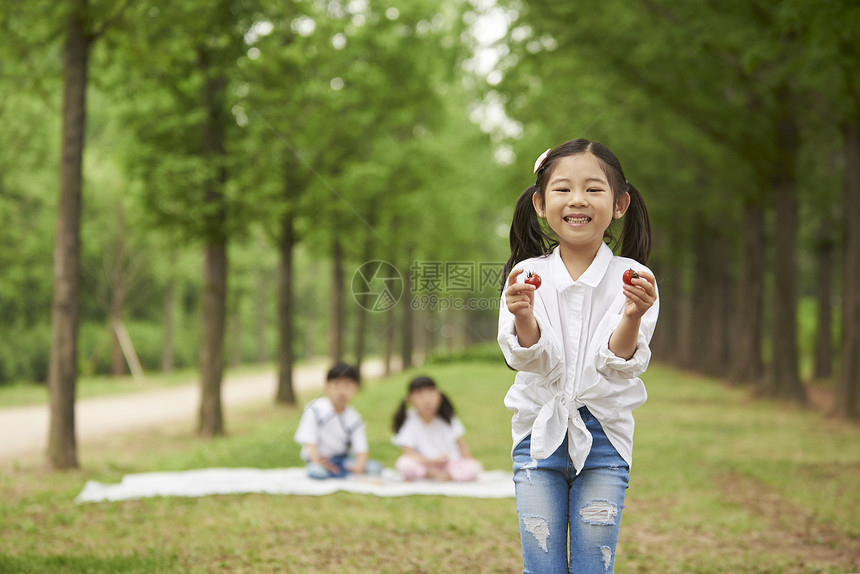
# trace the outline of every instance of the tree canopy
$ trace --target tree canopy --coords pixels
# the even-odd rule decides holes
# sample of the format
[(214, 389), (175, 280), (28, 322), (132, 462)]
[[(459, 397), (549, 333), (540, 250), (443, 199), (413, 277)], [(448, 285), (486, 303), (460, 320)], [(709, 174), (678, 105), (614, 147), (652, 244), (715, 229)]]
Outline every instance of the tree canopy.
[[(858, 214), (860, 107), (858, 36), (860, 17), (856, 3), (777, 0), (725, 3), (665, 0), (552, 2), (546, 0), (394, 1), (383, 5), (369, 0), (79, 1), (53, 11), (43, 2), (2, 1), (0, 55), (0, 241), (0, 337), (0, 383), (49, 379), (53, 306), (74, 307), (75, 368), (80, 373), (120, 373), (125, 366), (113, 329), (126, 324), (145, 370), (198, 365), (212, 399), (202, 426), (217, 435), (221, 370), (226, 362), (276, 360), (288, 374), (295, 357), (337, 356), (358, 361), (366, 354), (413, 356), (493, 338), (499, 280), (485, 281), (507, 257), (507, 236), (514, 200), (531, 182), (531, 164), (540, 151), (582, 136), (606, 143), (621, 159), (629, 179), (645, 194), (656, 238), (652, 259), (663, 298), (661, 325), (653, 344), (659, 358), (750, 384), (764, 393), (804, 402), (803, 383), (822, 373), (840, 379), (841, 410), (856, 417), (860, 411), (858, 241), (848, 218)], [(405, 285), (401, 300), (387, 312), (369, 311), (351, 289), (355, 270), (370, 260), (389, 262)], [(80, 155), (80, 253), (57, 277), (55, 233), (68, 227), (61, 220), (76, 153)], [(69, 115), (70, 61), (78, 34), (77, 76), (84, 84), (80, 109)], [(78, 300), (57, 303), (57, 281), (81, 280)], [(67, 130), (71, 117), (83, 131), (77, 149)], [(289, 375), (282, 374), (278, 400), (289, 400)], [(464, 288), (464, 268), (475, 280)]]

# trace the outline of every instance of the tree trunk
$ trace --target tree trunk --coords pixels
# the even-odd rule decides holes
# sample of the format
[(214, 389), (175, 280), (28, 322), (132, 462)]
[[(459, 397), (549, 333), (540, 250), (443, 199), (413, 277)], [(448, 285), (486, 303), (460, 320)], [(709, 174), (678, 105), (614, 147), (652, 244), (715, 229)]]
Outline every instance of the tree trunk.
[(467, 309), (463, 318), (463, 346), (468, 349), (476, 343), (486, 339), (481, 338), (483, 323), (481, 313), (475, 309)]
[(331, 306), (329, 341), (329, 358), (334, 363), (343, 360), (343, 336), (345, 324), (344, 305), (343, 251), (339, 240), (334, 238), (332, 248), (332, 283)]
[[(117, 215), (117, 234), (115, 242), (111, 273), (112, 277), (111, 283), (112, 289), (110, 311), (110, 325), (116, 325), (122, 323), (122, 314), (126, 292), (126, 278), (124, 272), (126, 252), (125, 246), (126, 238), (125, 218), (121, 205)], [(112, 357), (111, 376), (118, 377), (125, 373), (125, 358), (118, 336), (114, 331), (112, 350)]]
[(221, 393), (223, 370), (223, 355), (226, 309), (227, 269), (226, 241), (210, 242), (205, 249), (204, 282), (203, 289), (200, 364), (202, 389), (199, 422), (199, 432), (201, 436), (218, 436), (224, 433)]
[(421, 335), (421, 339), (418, 343), (422, 349), (425, 357), (431, 356), (439, 347), (439, 336), (443, 330), (444, 321), (445, 317), (440, 310), (427, 306), (420, 315), (423, 319), (423, 324), (419, 331)]
[[(365, 289), (357, 295), (358, 310), (357, 308), (358, 318), (356, 332), (356, 348), (355, 346), (356, 367), (360, 369), (366, 350), (366, 335), (369, 316), (368, 305), (369, 307), (369, 294)], [(363, 259), (362, 264), (369, 262), (372, 256), (373, 244), (371, 236), (368, 234), (365, 240)], [(369, 222), (372, 226), (373, 220), (369, 218)]]
[(843, 315), (841, 357), (841, 367), (838, 389), (838, 407), (844, 414), (853, 419), (860, 419), (860, 228), (853, 224), (860, 211), (860, 114), (856, 114), (843, 128), (845, 142), (846, 172), (844, 187), (844, 200), (845, 228), (843, 242)]
[[(688, 289), (681, 289), (675, 292), (675, 296), (677, 300), (677, 308), (678, 316), (677, 320), (678, 332), (677, 338), (678, 343), (673, 356), (674, 357), (673, 364), (679, 367), (688, 368), (696, 363), (694, 357), (697, 351), (694, 347), (695, 339), (693, 324), (693, 315), (694, 299), (693, 295), (694, 287)], [(693, 280), (695, 280), (695, 272), (692, 270)], [(695, 250), (693, 253), (695, 257)]]
[(279, 371), (277, 392), (275, 399), (276, 403), (295, 405), (296, 401), (292, 378), (294, 366), (293, 341), (293, 250), (295, 242), (292, 212), (287, 214), (283, 217), (281, 230), (278, 311), (278, 357)]
[(174, 364), (174, 350), (173, 346), (174, 334), (174, 320), (176, 304), (176, 285), (175, 268), (177, 255), (175, 250), (171, 249), (168, 254), (169, 264), (169, 268), (165, 294), (164, 329), (162, 352), (162, 372), (167, 373), (172, 372)]
[(392, 371), (392, 360), (394, 351), (395, 317), (395, 309), (393, 308), (386, 311), (385, 320), (384, 353), (384, 375), (389, 375)]
[(683, 354), (686, 360), (683, 366), (715, 376), (725, 376), (727, 371), (729, 353), (729, 341), (731, 297), (731, 247), (728, 240), (720, 236), (720, 229), (703, 217), (698, 217), (694, 238), (694, 272), (690, 319), (694, 333), (684, 339), (685, 350)]
[(52, 333), (48, 380), (50, 395), (50, 420), (47, 450), (48, 462), (54, 469), (78, 468), (75, 422), (75, 400), (77, 369), (77, 348), (79, 297), (80, 225), (82, 202), (82, 162), (86, 116), (86, 96), (89, 42), (83, 30), (84, 14), (87, 8), (87, 0), (79, 0), (67, 21), (64, 51), (64, 89), (62, 142), (57, 223), (54, 256), (54, 289), (52, 307)]
[(714, 229), (707, 272), (709, 276), (708, 282), (711, 295), (711, 303), (709, 307), (709, 318), (703, 329), (708, 331), (708, 339), (709, 343), (706, 347), (706, 372), (712, 375), (723, 377), (727, 375), (730, 362), (730, 344), (732, 296), (733, 291), (731, 245), (729, 240), (721, 236), (718, 229)]
[(831, 231), (834, 223), (829, 218), (825, 218), (822, 223), (816, 248), (816, 260), (818, 264), (817, 280), (818, 288), (817, 317), (818, 315), (815, 351), (814, 369), (813, 378), (818, 379), (829, 379), (832, 375), (833, 343), (833, 316), (831, 300), (833, 295), (834, 253), (835, 247)]
[[(110, 325), (122, 324), (122, 309), (125, 295), (124, 286), (121, 282), (118, 284), (114, 284), (112, 291), (110, 319)], [(115, 377), (122, 376), (126, 371), (126, 362), (118, 336), (114, 332), (111, 357), (111, 375)]]
[[(403, 308), (402, 325), (401, 355), (402, 359), (402, 367), (405, 371), (413, 366), (414, 338), (414, 311), (411, 304), (412, 296), (411, 288), (412, 284), (412, 267), (411, 263), (405, 267)], [(412, 248), (407, 248), (408, 261), (412, 260)]]
[(199, 67), (204, 79), (202, 99), (206, 117), (204, 124), (202, 143), (203, 154), (214, 170), (212, 178), (206, 182), (205, 201), (208, 207), (203, 289), (200, 364), (202, 390), (199, 423), (199, 433), (203, 436), (216, 436), (224, 433), (221, 393), (224, 361), (224, 345), (228, 268), (226, 230), (226, 208), (224, 194), (226, 175), (223, 159), (225, 155), (224, 141), (226, 80), (222, 73), (211, 69), (209, 60), (210, 55), (203, 47), (198, 52)]
[(745, 384), (749, 383), (758, 384), (764, 375), (764, 362), (762, 356), (762, 346), (764, 326), (764, 287), (766, 240), (765, 231), (765, 209), (757, 202), (749, 201), (744, 208), (743, 244), (741, 268), (738, 286), (738, 300), (730, 380), (735, 383)]
[(699, 216), (696, 220), (694, 236), (693, 288), (690, 313), (690, 323), (697, 336), (687, 338), (687, 345), (691, 346), (691, 350), (683, 353), (686, 359), (684, 367), (701, 372), (709, 372), (710, 364), (709, 359), (712, 355), (711, 347), (715, 344), (712, 338), (713, 332), (709, 327), (709, 323), (712, 317), (711, 310), (714, 305), (715, 291), (712, 282), (712, 247), (713, 235), (703, 217)]
[(778, 154), (773, 182), (775, 213), (775, 249), (773, 334), (773, 356), (771, 377), (763, 389), (767, 395), (791, 400), (802, 404), (806, 404), (806, 394), (799, 375), (797, 333), (797, 237), (798, 215), (797, 183), (795, 175), (798, 149), (798, 129), (790, 109), (785, 109), (777, 124)]
[(660, 318), (651, 343), (651, 348), (655, 359), (663, 362), (677, 364), (677, 354), (680, 343), (680, 335), (682, 331), (681, 316), (681, 309), (682, 275), (680, 265), (670, 263), (666, 265), (658, 265), (654, 270), (658, 284), (660, 300)]
[(257, 274), (257, 294), (255, 304), (256, 340), (257, 362), (262, 364), (268, 362), (269, 358), (267, 339), (267, 325), (266, 302), (269, 296), (269, 288), (268, 275), (267, 271), (261, 268)]
[(240, 296), (235, 292), (231, 299), (229, 318), (230, 327), (229, 331), (230, 341), (230, 361), (229, 363), (231, 367), (236, 367), (241, 364), (242, 352), (242, 325), (240, 307)]

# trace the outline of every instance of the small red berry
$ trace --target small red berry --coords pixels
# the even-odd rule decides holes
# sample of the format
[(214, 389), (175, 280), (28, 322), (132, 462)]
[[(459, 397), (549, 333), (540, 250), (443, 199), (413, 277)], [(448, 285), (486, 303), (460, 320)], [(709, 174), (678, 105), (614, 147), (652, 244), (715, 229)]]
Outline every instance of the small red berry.
[(623, 282), (626, 284), (631, 285), (633, 284), (632, 279), (640, 277), (638, 273), (632, 269), (629, 269), (624, 272), (623, 277)]
[(542, 281), (539, 275), (530, 271), (527, 275), (527, 277), (524, 281), (525, 283), (533, 285), (537, 290), (541, 285)]

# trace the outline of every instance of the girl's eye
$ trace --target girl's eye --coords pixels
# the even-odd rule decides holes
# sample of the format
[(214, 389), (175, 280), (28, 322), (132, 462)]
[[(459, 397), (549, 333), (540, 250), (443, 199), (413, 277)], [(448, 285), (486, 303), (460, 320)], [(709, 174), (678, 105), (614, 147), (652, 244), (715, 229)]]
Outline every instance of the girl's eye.
[(553, 191), (558, 192), (567, 192), (571, 191), (567, 188), (558, 188), (553, 190)]
[(586, 191), (591, 192), (601, 192), (604, 190), (597, 188), (590, 188)]

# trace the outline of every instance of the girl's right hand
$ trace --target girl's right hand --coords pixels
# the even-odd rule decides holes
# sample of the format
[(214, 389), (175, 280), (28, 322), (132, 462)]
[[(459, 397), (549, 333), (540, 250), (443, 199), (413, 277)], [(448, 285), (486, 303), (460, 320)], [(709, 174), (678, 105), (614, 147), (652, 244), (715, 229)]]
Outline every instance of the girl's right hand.
[(535, 286), (517, 281), (517, 277), (523, 272), (523, 268), (514, 268), (508, 276), (505, 292), (505, 303), (509, 311), (518, 319), (530, 319), (533, 315), (535, 290)]

